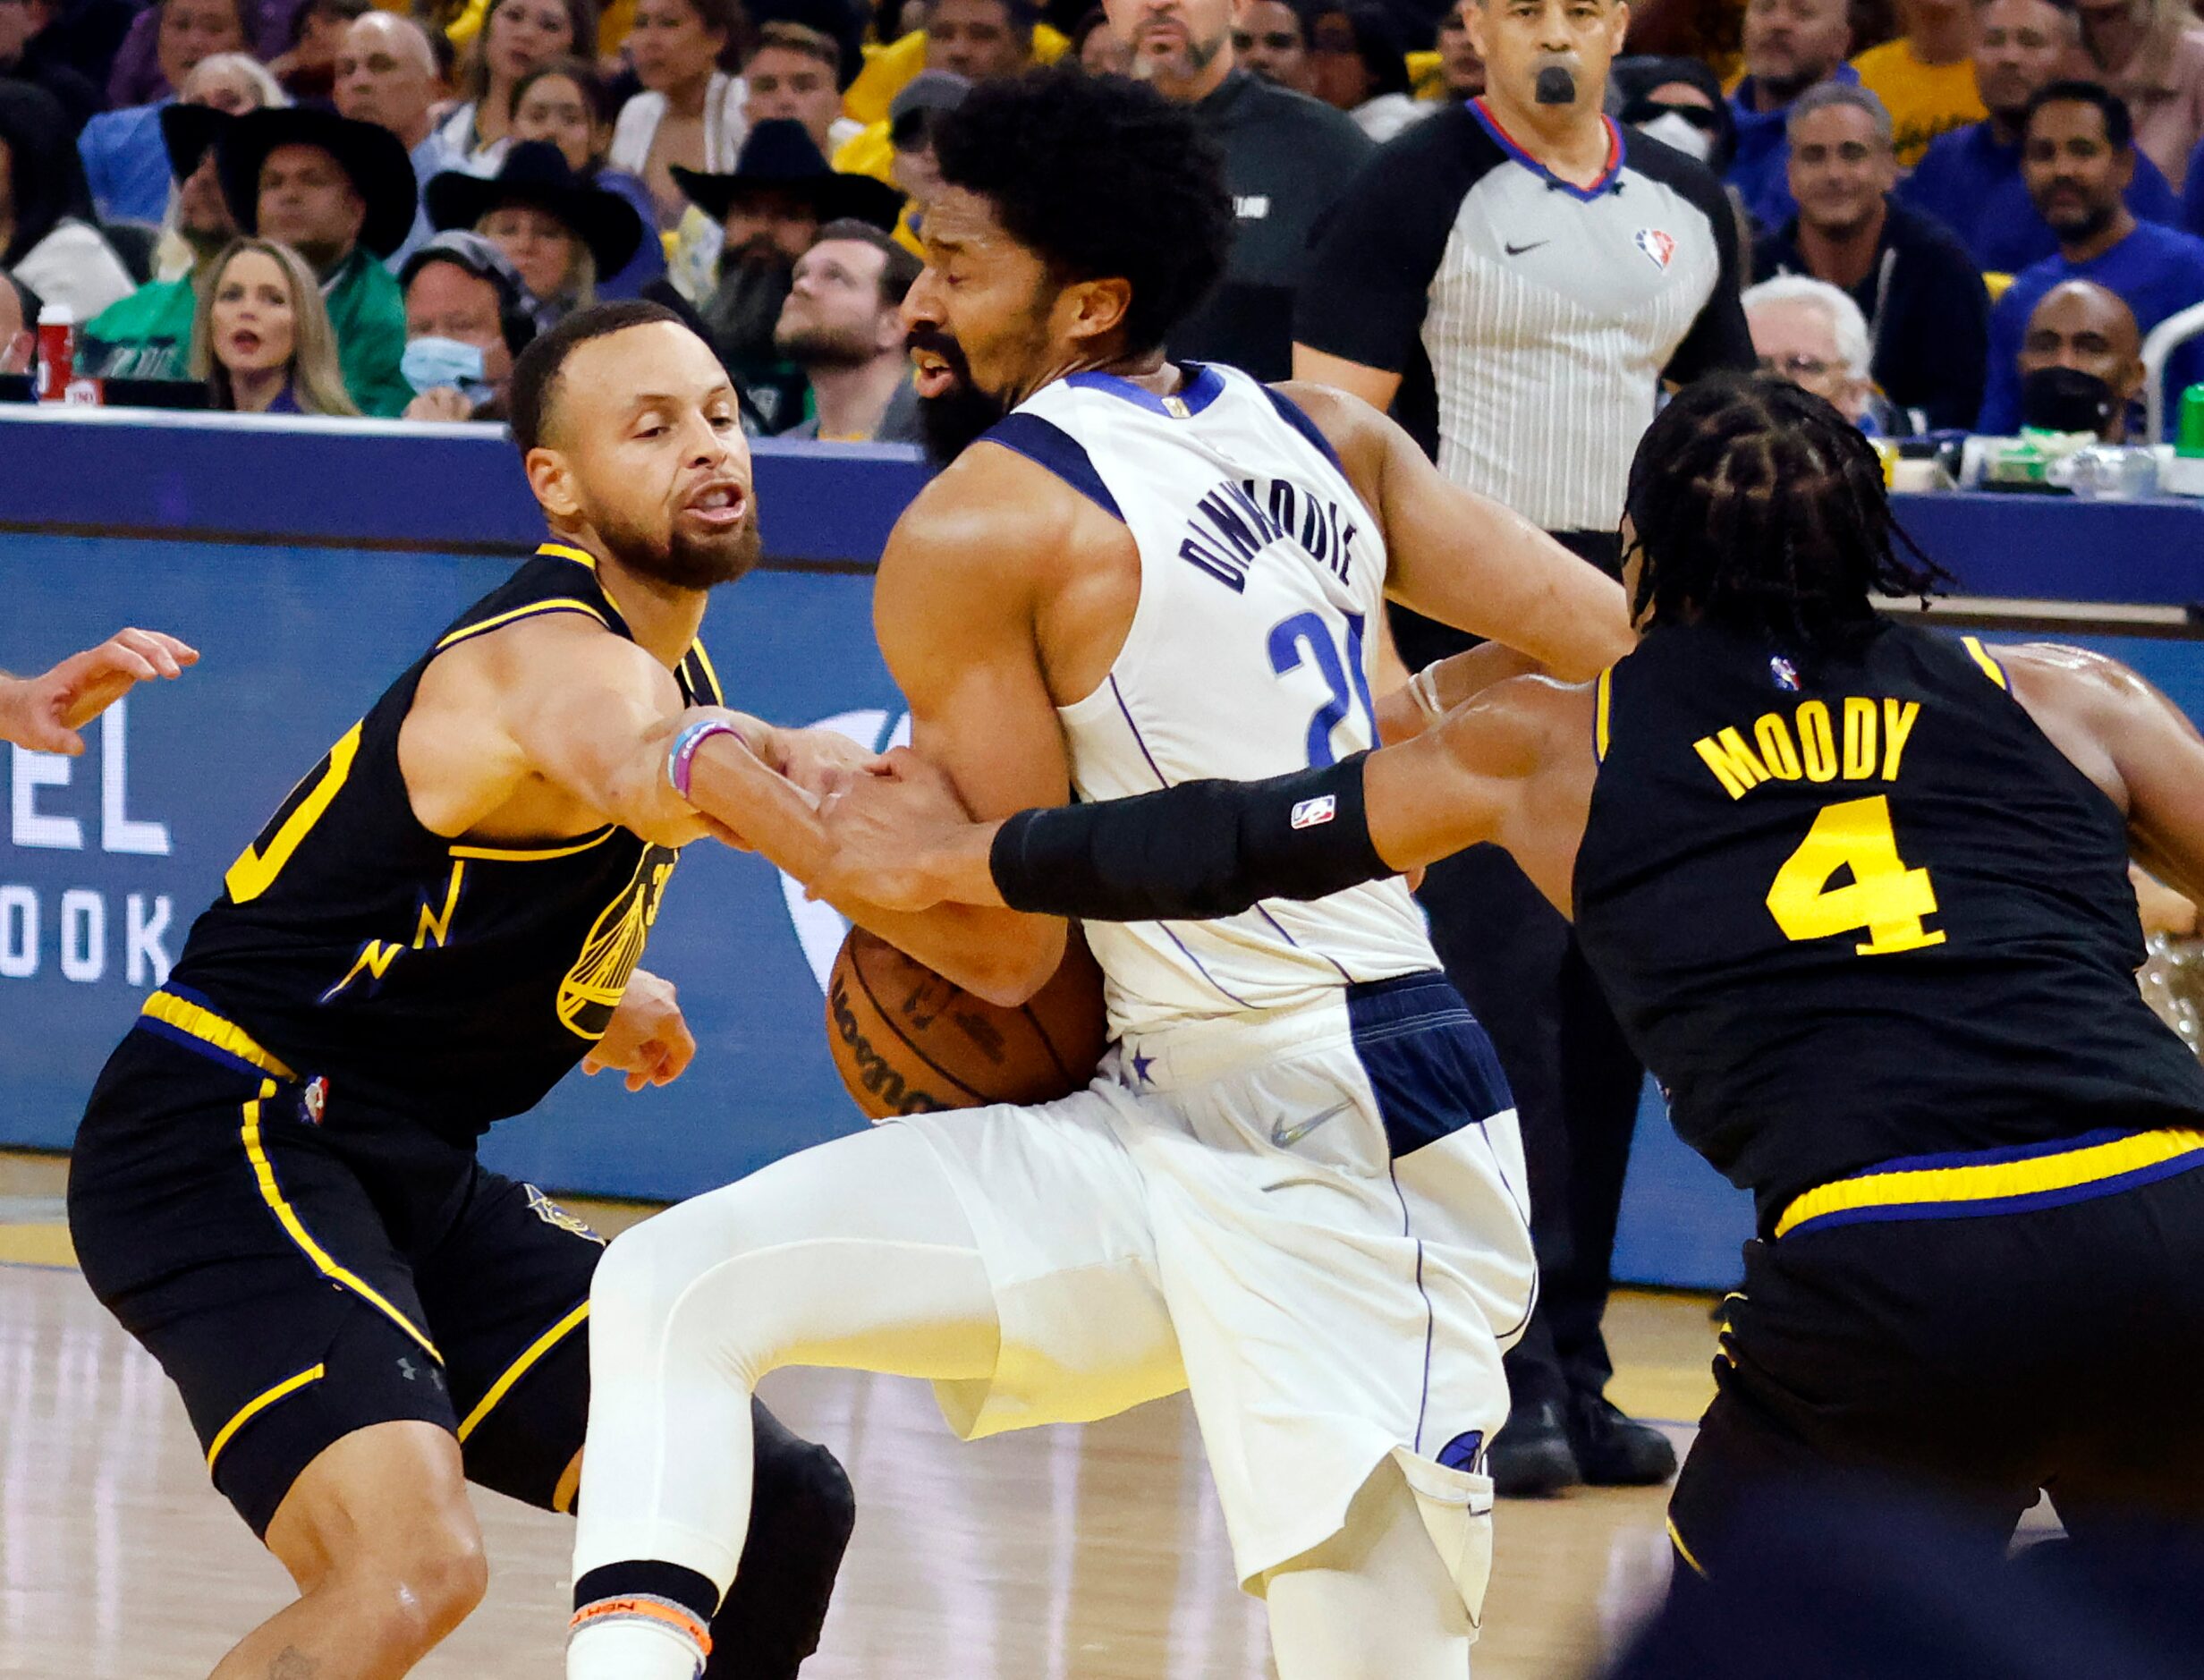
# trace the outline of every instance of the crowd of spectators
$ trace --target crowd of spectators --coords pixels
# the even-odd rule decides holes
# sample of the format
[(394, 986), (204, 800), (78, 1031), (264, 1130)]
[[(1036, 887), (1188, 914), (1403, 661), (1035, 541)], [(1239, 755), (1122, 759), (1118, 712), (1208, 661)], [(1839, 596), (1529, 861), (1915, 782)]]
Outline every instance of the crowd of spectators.
[[(653, 296), (685, 311), (735, 375), (754, 430), (835, 437), (910, 435), (910, 402), (887, 340), (937, 182), (928, 132), (974, 82), (1066, 56), (1091, 71), (1134, 74), (1196, 109), (1224, 150), (1240, 229), (1226, 279), (1171, 347), (1277, 378), (1291, 372), (1294, 306), (1318, 235), (1343, 198), (1375, 188), (1404, 132), (1485, 88), (1465, 0), (0, 0), (0, 327), (65, 310), (83, 332), (79, 371), (115, 380), (201, 381), (216, 405), (436, 419), (496, 417), (498, 366), (540, 329), (591, 299)], [(1759, 352), (1886, 433), (2013, 429), (2108, 407), (2104, 432), (2133, 435), (2141, 377), (2132, 343), (2204, 295), (2204, 22), (2184, 0), (1661, 0), (1639, 7), (1605, 93), (1610, 115), (1703, 163), (1728, 186)], [(228, 330), (292, 370), (279, 391), (212, 340), (224, 284), (258, 324)], [(2204, 352), (2174, 355), (2169, 392), (2204, 374)], [(343, 373), (336, 393), (309, 366), (326, 339)], [(471, 290), (470, 328), (456, 330), (453, 293)]]

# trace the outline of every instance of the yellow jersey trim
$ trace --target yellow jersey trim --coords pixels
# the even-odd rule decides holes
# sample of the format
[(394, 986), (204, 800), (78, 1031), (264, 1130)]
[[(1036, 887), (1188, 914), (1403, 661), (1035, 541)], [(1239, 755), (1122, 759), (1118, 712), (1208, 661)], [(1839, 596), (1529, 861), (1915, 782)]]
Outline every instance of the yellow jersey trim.
[(1683, 1540), (1674, 1520), (1672, 1516), (1666, 1521), (1667, 1537), (1680, 1557), (1693, 1572), (1703, 1579), (1707, 1577), (1707, 1572), (1696, 1558)]
[(141, 1014), (178, 1030), (284, 1082), (295, 1080), (295, 1073), (238, 1026), (199, 1005), (165, 991), (155, 990), (141, 1007)]
[(525, 1373), (589, 1316), (589, 1305), (586, 1300), (536, 1339), (495, 1381), (480, 1401), (458, 1426), (457, 1438), (462, 1445)]
[(691, 649), (711, 687), (708, 704), (724, 704), (725, 692), (703, 642), (699, 640), (692, 643)]
[(239, 1430), (259, 1413), (292, 1394), (320, 1379), (326, 1374), (325, 1363), (318, 1363), (310, 1368), (297, 1373), (271, 1387), (250, 1401), (230, 1418), (216, 1436), (206, 1455), (208, 1470), (212, 1472), (218, 1457)]
[(249, 844), (225, 875), (225, 887), (235, 904), (250, 903), (268, 890), (306, 837), (326, 812), (347, 781), (361, 742), (365, 720), (354, 725), (330, 750), (320, 780), (292, 810), (270, 840), (265, 853)]
[(360, 1277), (338, 1263), (311, 1235), (284, 1197), (260, 1139), (261, 1105), (276, 1093), (274, 1081), (264, 1081), (258, 1098), (242, 1105), (243, 1119), (240, 1135), (263, 1200), (287, 1234), (324, 1276), (349, 1289), (382, 1312), (441, 1365), (443, 1357), (431, 1340), (396, 1307)]
[(605, 828), (575, 843), (537, 848), (452, 845), (448, 854), (455, 860), (479, 860), (503, 861), (546, 861), (574, 855), (603, 844), (619, 831), (617, 825), (607, 825)]
[(571, 545), (547, 541), (539, 546), (536, 552), (538, 556), (564, 558), (582, 565), (592, 572), (597, 569), (598, 558), (585, 550)]
[(1888, 1217), (1891, 1210), (1922, 1205), (1983, 1212), (1982, 1204), (2039, 1197), (2070, 1191), (2176, 1163), (2204, 1151), (2204, 1130), (2171, 1128), (2140, 1133), (2080, 1148), (2017, 1159), (1867, 1174), (1822, 1185), (1793, 1200), (1775, 1226), (1778, 1239), (1809, 1222), (1837, 1214), (1875, 1209)]
[(1613, 666), (1608, 666), (1601, 671), (1597, 680), (1595, 728), (1595, 753), (1597, 761), (1603, 762), (1608, 751), (1611, 699), (1611, 679)]
[(2009, 690), (2009, 683), (2001, 666), (1986, 650), (1977, 636), (1962, 636), (1962, 645), (1975, 662), (2000, 689)]
[(609, 622), (597, 607), (578, 598), (551, 598), (497, 615), (476, 624), (450, 632), (436, 644), (436, 651), (441, 651), (464, 641), (502, 627), (522, 618), (555, 613), (574, 613), (588, 615), (609, 629)]

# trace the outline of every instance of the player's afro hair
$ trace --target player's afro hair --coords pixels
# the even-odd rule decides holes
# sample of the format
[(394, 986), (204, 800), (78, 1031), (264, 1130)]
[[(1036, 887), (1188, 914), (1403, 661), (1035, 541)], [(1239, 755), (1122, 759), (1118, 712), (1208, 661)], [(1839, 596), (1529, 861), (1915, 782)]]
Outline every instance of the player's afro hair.
[[(1916, 547), (1893, 518), (1878, 454), (1859, 429), (1821, 398), (1776, 375), (1720, 374), (1693, 384), (1664, 409), (1644, 436), (1632, 463), (1625, 502), (1642, 562), (1632, 615), (1653, 609), (1655, 626), (1700, 615), (1804, 652), (1843, 649), (1866, 638), (1876, 625), (1874, 596), (1925, 595), (1949, 577)], [(1913, 558), (1903, 558), (1893, 549), (1894, 536)]]
[(1060, 66), (979, 84), (939, 125), (934, 144), (944, 181), (988, 199), (1006, 231), (1067, 281), (1122, 278), (1132, 290), (1124, 328), (1127, 352), (1152, 352), (1204, 300), (1224, 272), (1233, 233), (1233, 207), (1224, 184), (1222, 156), (1190, 111), (1131, 80)]

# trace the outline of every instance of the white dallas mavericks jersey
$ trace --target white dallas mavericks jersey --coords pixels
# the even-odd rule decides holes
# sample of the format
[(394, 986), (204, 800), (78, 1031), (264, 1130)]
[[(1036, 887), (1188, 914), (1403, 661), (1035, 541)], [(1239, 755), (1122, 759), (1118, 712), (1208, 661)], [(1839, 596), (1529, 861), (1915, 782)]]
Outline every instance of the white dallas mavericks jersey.
[[(1080, 374), (1045, 386), (988, 437), (1052, 470), (1126, 524), (1140, 551), (1140, 597), (1126, 641), (1101, 686), (1061, 711), (1074, 789), (1086, 802), (1125, 797), (1199, 778), (1257, 779), (1328, 764), (1376, 743), (1369, 676), (1387, 564), (1383, 536), (1319, 431), (1293, 403), (1237, 369), (1188, 363), (1183, 391), (1166, 398), (1110, 374)], [(1106, 975), (1111, 1031), (1118, 1038), (1206, 1019), (1313, 1004), (1346, 985), (1437, 967), (1419, 910), (1397, 877), (1309, 903), (1267, 901), (1229, 921), (1088, 925), (1086, 937)]]

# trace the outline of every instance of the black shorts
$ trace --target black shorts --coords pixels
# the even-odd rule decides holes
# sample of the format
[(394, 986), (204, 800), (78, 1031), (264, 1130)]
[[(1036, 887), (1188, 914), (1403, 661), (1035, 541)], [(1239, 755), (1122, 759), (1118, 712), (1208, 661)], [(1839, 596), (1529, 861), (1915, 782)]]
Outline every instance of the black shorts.
[(1717, 1390), (1671, 1499), (1671, 1532), (1683, 1559), (1718, 1584), (1732, 1539), (1758, 1502), (1810, 1486), (1840, 1499), (1875, 1499), (1895, 1487), (1936, 1500), (1987, 1547), (2001, 1550), (2041, 1489), (2076, 1540), (2142, 1523), (2204, 1523), (2204, 1161), (2200, 1148), (2166, 1175), (2094, 1194), (2083, 1186), (2005, 1211), (1962, 1217), (1864, 1217), (1807, 1224), (1774, 1241), (1747, 1243), (1745, 1283), (1725, 1302)]
[(469, 1479), (543, 1508), (564, 1508), (573, 1493), (561, 1482), (582, 1442), (588, 1402), (587, 1301), (603, 1240), (534, 1189), (481, 1168), (471, 1152), (384, 1116), (349, 1116), (344, 1092), (253, 1066), (258, 1047), (208, 1017), (201, 1036), (142, 1022), (114, 1053), (97, 1084), (73, 1147), (68, 1200), (71, 1236), (91, 1289), (178, 1385), (217, 1487), (259, 1536), (306, 1464), (343, 1435), (378, 1422), (420, 1419), (456, 1433)]

